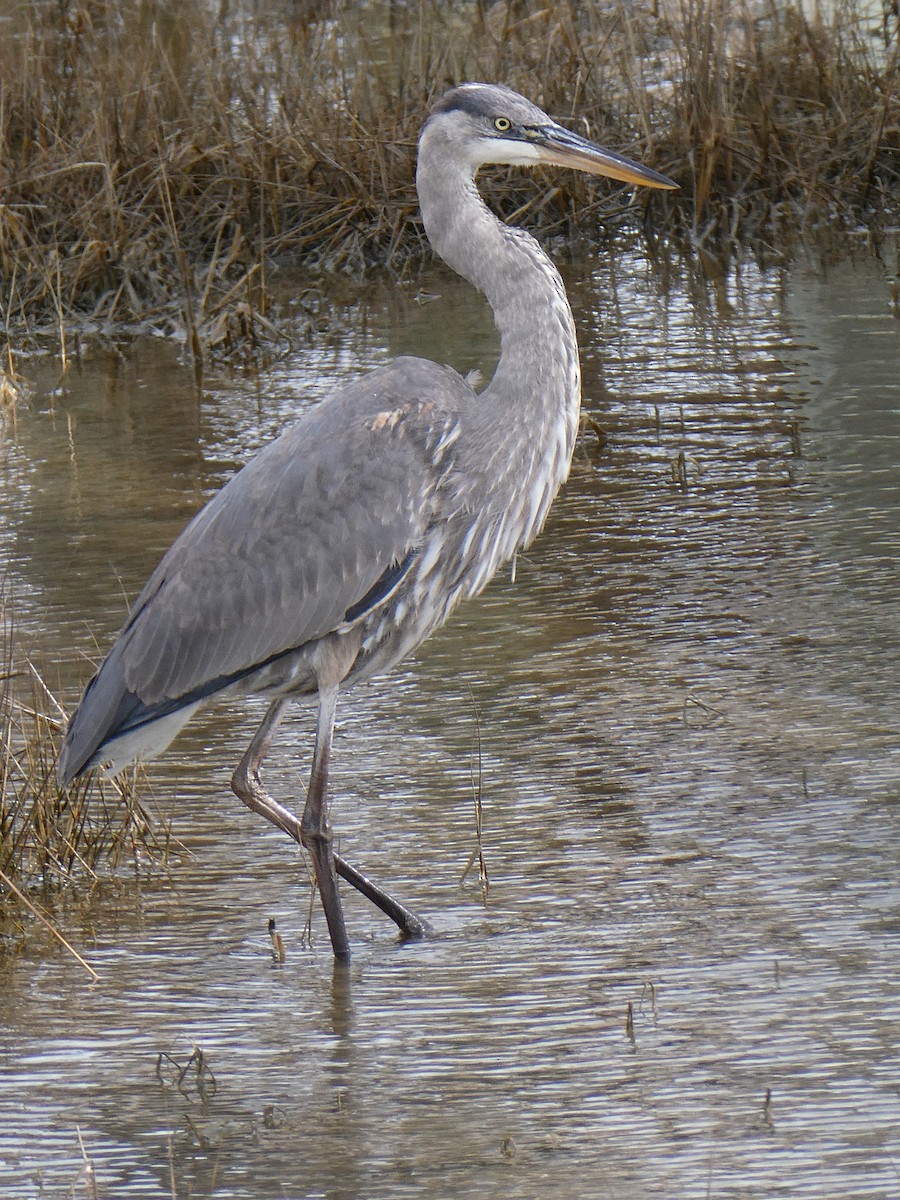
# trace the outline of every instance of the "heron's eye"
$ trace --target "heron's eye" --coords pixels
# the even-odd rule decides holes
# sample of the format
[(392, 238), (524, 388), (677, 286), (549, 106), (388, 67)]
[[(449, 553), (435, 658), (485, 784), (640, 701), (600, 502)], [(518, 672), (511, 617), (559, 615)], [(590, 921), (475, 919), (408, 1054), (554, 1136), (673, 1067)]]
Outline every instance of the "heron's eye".
[(507, 132), (511, 127), (511, 121), (505, 117), (497, 117), (494, 121), (494, 128), (499, 132)]

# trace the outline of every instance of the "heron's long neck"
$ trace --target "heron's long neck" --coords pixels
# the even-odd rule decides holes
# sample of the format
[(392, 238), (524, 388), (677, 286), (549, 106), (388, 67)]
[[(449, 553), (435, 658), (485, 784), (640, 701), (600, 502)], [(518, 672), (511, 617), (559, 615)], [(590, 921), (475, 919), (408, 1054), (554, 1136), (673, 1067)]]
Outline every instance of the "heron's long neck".
[[(507, 408), (506, 420), (533, 448), (533, 470), (546, 472), (552, 498), (567, 473), (577, 429), (580, 404), (580, 380), (576, 335), (571, 311), (559, 273), (535, 240), (523, 231), (503, 225), (485, 206), (471, 177), (454, 163), (420, 151), (417, 185), (425, 230), (436, 251), (450, 266), (487, 296), (501, 337), (501, 355), (494, 377), (483, 395), (485, 403)], [(546, 511), (542, 502), (541, 522)]]

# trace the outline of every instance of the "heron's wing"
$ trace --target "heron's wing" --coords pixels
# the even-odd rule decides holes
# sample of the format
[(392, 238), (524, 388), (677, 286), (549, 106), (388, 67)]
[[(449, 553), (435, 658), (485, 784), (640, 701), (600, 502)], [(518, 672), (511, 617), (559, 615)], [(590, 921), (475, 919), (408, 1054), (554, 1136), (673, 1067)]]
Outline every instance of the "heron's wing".
[(405, 571), (435, 513), (445, 447), (452, 443), (460, 406), (474, 397), (457, 373), (418, 359), (400, 359), (352, 384), (300, 420), (247, 464), (189, 524), (161, 561), (138, 598), (118, 647), (125, 688), (150, 706), (194, 693), (216, 680), (233, 677), (360, 618), (388, 594)]

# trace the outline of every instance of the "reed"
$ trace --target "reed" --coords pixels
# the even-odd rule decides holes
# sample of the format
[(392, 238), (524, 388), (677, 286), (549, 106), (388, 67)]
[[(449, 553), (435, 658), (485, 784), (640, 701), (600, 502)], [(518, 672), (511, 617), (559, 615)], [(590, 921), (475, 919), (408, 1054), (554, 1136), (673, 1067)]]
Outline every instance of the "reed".
[(727, 250), (752, 245), (781, 252), (787, 240), (819, 230), (866, 227), (874, 236), (898, 215), (898, 41), (896, 16), (865, 0), (837, 0), (829, 5), (787, 0), (652, 0), (637, 3), (507, 0), (458, 6), (427, 0), (401, 5), (378, 0), (365, 4), (183, 0), (150, 4), (140, 0), (36, 0), (16, 6), (0, 39), (0, 262), (7, 327), (19, 335), (57, 330), (61, 323), (154, 323), (208, 349), (241, 325), (236, 308), (264, 317), (273, 263), (358, 272), (378, 264), (398, 273), (425, 252), (413, 187), (415, 137), (433, 96), (461, 78), (502, 79), (599, 139), (651, 162), (683, 185), (677, 198), (639, 198), (636, 208), (582, 181), (512, 173), (489, 180), (489, 193), (542, 236), (595, 238), (627, 221), (666, 230), (695, 244)]
[(0, 589), (0, 911), (19, 894), (35, 888), (62, 885), (74, 880), (96, 880), (101, 871), (113, 872), (125, 866), (162, 864), (169, 851), (169, 832), (154, 821), (137, 796), (134, 773), (112, 783), (93, 776), (80, 779), (63, 792), (56, 783), (56, 750), (66, 716), (20, 644), (9, 593)]

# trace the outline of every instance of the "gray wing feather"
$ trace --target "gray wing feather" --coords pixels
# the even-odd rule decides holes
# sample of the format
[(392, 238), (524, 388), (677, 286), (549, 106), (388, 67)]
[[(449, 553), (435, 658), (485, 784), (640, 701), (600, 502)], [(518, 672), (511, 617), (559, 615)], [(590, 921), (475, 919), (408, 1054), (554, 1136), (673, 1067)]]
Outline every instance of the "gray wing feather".
[(212, 679), (239, 672), (340, 628), (346, 614), (395, 562), (401, 561), (419, 542), (432, 518), (440, 470), (434, 450), (474, 394), (456, 373), (419, 359), (400, 359), (350, 385), (286, 431), (245, 466), (189, 524), (161, 561), (138, 598), (119, 645), (125, 686), (148, 706), (187, 694)]

